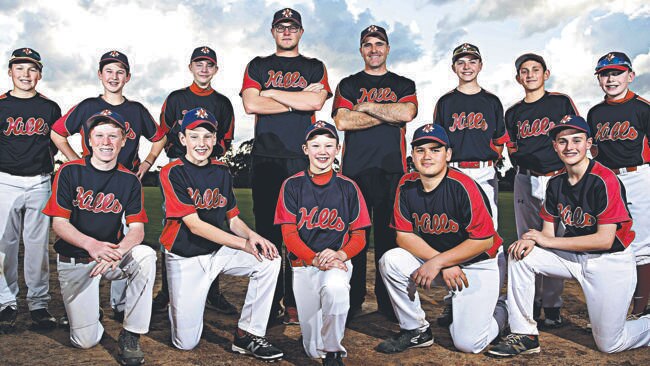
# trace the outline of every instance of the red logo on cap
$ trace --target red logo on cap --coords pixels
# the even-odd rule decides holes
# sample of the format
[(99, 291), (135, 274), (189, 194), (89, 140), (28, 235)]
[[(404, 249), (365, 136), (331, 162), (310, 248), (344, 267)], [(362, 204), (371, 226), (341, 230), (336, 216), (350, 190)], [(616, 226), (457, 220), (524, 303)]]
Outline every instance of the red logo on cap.
[(434, 128), (434, 125), (432, 124), (427, 124), (423, 126), (423, 132), (428, 133), (432, 132)]
[(28, 55), (32, 53), (32, 50), (28, 48), (26, 48), (22, 51), (27, 55)]
[(614, 54), (610, 53), (609, 53), (606, 58), (608, 61), (612, 61), (615, 57)]
[(110, 54), (110, 56), (115, 57), (117, 57), (121, 54), (119, 52), (115, 51), (111, 51)]
[(106, 109), (99, 113), (104, 116), (108, 116), (112, 115), (112, 111), (111, 111), (107, 109)]
[(203, 47), (201, 50), (202, 53), (207, 54), (208, 54), (210, 50), (209, 49), (208, 47)]
[(325, 122), (321, 121), (318, 121), (314, 124), (315, 128), (325, 128), (326, 126)]
[(368, 27), (367, 30), (368, 33), (372, 33), (377, 32), (378, 29), (377, 28), (375, 25), (372, 25)]
[(572, 118), (571, 116), (567, 115), (565, 116), (564, 116), (560, 122), (560, 123), (564, 124), (569, 122)]
[(196, 116), (199, 118), (207, 118), (208, 116), (207, 111), (204, 109), (202, 108), (198, 110), (197, 109)]
[(288, 18), (292, 16), (292, 11), (288, 8), (284, 10), (282, 14), (284, 16), (282, 17)]

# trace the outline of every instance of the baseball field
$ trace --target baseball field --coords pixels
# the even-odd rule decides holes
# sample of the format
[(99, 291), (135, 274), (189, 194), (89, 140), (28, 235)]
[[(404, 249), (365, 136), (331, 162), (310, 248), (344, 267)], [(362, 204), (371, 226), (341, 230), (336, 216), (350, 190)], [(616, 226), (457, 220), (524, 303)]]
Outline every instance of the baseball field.
[[(375, 271), (370, 254), (368, 266), (368, 295), (361, 314), (350, 322), (343, 342), (349, 353), (346, 365), (511, 365), (650, 365), (650, 350), (640, 349), (613, 355), (603, 354), (597, 351), (591, 335), (586, 328), (588, 321), (584, 299), (578, 285), (572, 281), (567, 282), (563, 297), (565, 303), (562, 313), (568, 325), (558, 329), (540, 331), (540, 341), (542, 350), (540, 354), (500, 360), (482, 354), (470, 355), (455, 351), (448, 329), (435, 325), (435, 319), (442, 308), (443, 288), (421, 293), (423, 306), (432, 324), (435, 343), (431, 348), (412, 349), (398, 355), (385, 355), (374, 351), (374, 347), (384, 338), (398, 331), (398, 327), (376, 313), (376, 305), (371, 285), (374, 281)], [(25, 302), (25, 285), (20, 275), (19, 314), (16, 334), (0, 336), (0, 365), (117, 365), (117, 337), (122, 325), (111, 318), (112, 313), (108, 304), (109, 282), (103, 281), (100, 288), (101, 300), (106, 314), (103, 321), (106, 331), (100, 345), (88, 350), (72, 348), (67, 330), (31, 331), (29, 316)], [(227, 316), (206, 308), (202, 341), (193, 351), (179, 351), (171, 346), (169, 321), (166, 314), (153, 314), (149, 333), (141, 339), (147, 365), (259, 365), (264, 364), (249, 357), (236, 355), (229, 351), (233, 333), (239, 316)], [(317, 365), (321, 363), (307, 358), (298, 342), (300, 331), (298, 326), (277, 325), (267, 330), (268, 339), (285, 352), (284, 360), (275, 363), (282, 365)], [(161, 202), (159, 188), (145, 188), (145, 202), (149, 218), (145, 241), (156, 244), (161, 228)], [(507, 244), (515, 238), (514, 219), (512, 212), (512, 193), (501, 193), (499, 199), (500, 233)], [(248, 280), (224, 276), (221, 287), (227, 298), (241, 309)], [(56, 255), (50, 248), (50, 292), (52, 296), (50, 310), (57, 317), (64, 313), (56, 271)], [(239, 208), (245, 221), (252, 225), (252, 203), (249, 189), (236, 190)], [(159, 270), (155, 291), (160, 288), (160, 274)], [(19, 272), (22, 272), (22, 247)]]

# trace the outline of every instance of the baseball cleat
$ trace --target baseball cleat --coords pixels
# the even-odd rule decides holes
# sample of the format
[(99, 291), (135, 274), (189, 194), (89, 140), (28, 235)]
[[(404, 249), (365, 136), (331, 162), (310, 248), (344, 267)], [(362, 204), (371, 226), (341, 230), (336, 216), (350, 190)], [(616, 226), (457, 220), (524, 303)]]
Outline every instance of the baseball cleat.
[(271, 344), (266, 338), (253, 335), (249, 333), (245, 333), (245, 335), (241, 337), (235, 332), (234, 340), (232, 346), (232, 351), (237, 353), (251, 355), (259, 359), (266, 361), (273, 361), (281, 359), (284, 355), (282, 351)]
[(399, 334), (385, 340), (379, 344), (376, 348), (378, 352), (390, 354), (402, 352), (410, 348), (428, 347), (434, 343), (434, 339), (430, 327), (428, 327), (423, 331), (417, 329), (413, 330), (401, 330)]
[(453, 321), (453, 311), (452, 304), (446, 304), (441, 314), (436, 320), (438, 325), (442, 327), (449, 327)]
[(13, 306), (8, 306), (0, 312), (0, 334), (4, 334), (11, 333), (15, 331), (15, 324), (17, 317), (17, 308)]
[(152, 312), (155, 313), (160, 313), (167, 312), (167, 311), (169, 304), (169, 298), (168, 294), (162, 291), (160, 291), (155, 297), (152, 302)]
[(541, 325), (546, 328), (551, 328), (549, 329), (558, 328), (564, 326), (565, 324), (560, 314), (560, 307), (550, 307), (548, 308), (544, 308), (545, 319), (543, 321)]
[(141, 348), (139, 342), (140, 335), (135, 333), (130, 332), (124, 329), (123, 328), (119, 335), (118, 341), (119, 351), (119, 362), (123, 365), (132, 366), (140, 365), (144, 363), (144, 353)]
[(234, 315), (238, 313), (237, 308), (233, 305), (220, 293), (216, 293), (216, 294), (208, 296), (206, 300), (206, 307), (227, 315)]
[(47, 309), (41, 308), (42, 309), (37, 309), (30, 312), (32, 320), (33, 327), (37, 329), (52, 329), (57, 327), (57, 321), (55, 317), (51, 315)]
[(283, 320), (283, 324), (288, 325), (299, 325), (299, 321), (297, 309), (296, 307), (287, 307), (285, 310), (284, 318)]
[(121, 323), (124, 321), (125, 312), (123, 311), (121, 311), (115, 308), (113, 308), (113, 319), (118, 322)]
[(322, 362), (323, 366), (344, 366), (344, 364), (342, 360), (341, 352), (326, 352), (326, 357), (322, 359)]
[(537, 335), (530, 335), (514, 334), (514, 333), (507, 336), (503, 341), (492, 347), (488, 350), (488, 354), (501, 357), (510, 357), (522, 354), (531, 354), (540, 352), (539, 340)]

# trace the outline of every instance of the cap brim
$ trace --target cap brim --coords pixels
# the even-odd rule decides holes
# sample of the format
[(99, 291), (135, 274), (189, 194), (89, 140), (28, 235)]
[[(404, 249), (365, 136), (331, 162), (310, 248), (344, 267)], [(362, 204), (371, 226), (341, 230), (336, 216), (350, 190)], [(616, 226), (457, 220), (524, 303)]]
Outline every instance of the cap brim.
[(130, 69), (129, 65), (125, 63), (121, 60), (114, 58), (106, 58), (101, 60), (100, 61), (100, 68), (107, 64), (112, 63), (119, 63), (124, 66), (124, 67), (128, 72)]
[(454, 62), (460, 58), (468, 55), (474, 56), (480, 60), (482, 60), (482, 58), (480, 54), (473, 52), (462, 52), (464, 53), (460, 53), (452, 57), (452, 61)]
[(381, 39), (387, 43), (389, 43), (387, 38), (383, 33), (377, 32), (372, 32), (367, 34), (362, 38), (360, 43), (362, 43), (369, 37), (375, 37)]
[(123, 130), (126, 130), (126, 127), (121, 123), (114, 118), (110, 116), (104, 115), (100, 115), (102, 116), (93, 116), (89, 118), (86, 122), (88, 129), (89, 130), (96, 126), (99, 122), (107, 120), (111, 122), (116, 125)]
[(632, 69), (625, 65), (608, 65), (599, 69), (594, 73), (597, 74), (598, 74), (604, 71), (609, 70), (614, 70), (625, 71), (630, 70)]
[(583, 128), (576, 126), (564, 124), (559, 124), (561, 125), (557, 125), (550, 130), (549, 131), (549, 136), (553, 139), (555, 139), (556, 135), (560, 132), (567, 129), (574, 129), (584, 133), (588, 135), (589, 137), (590, 132)]
[(302, 27), (301, 23), (294, 18), (288, 17), (284, 17), (276, 20), (272, 23), (272, 26), (274, 26), (278, 23), (286, 21), (295, 23), (301, 27)]
[(438, 138), (430, 136), (425, 136), (411, 141), (411, 146), (417, 146), (421, 145), (425, 143), (433, 142), (437, 142), (441, 144), (443, 146), (448, 146), (448, 144), (442, 140)]
[(213, 132), (216, 132), (217, 128), (211, 121), (205, 120), (196, 120), (184, 128), (184, 130), (193, 130), (199, 127), (204, 127), (209, 130)]
[(29, 57), (14, 57), (9, 61), (9, 65), (12, 65), (16, 63), (32, 63), (36, 64), (39, 68), (39, 70), (42, 70), (43, 66), (42, 62), (39, 61)]
[(307, 141), (315, 134), (319, 132), (324, 132), (331, 136), (337, 140), (337, 143), (339, 140), (338, 135), (339, 134), (335, 133), (329, 129), (325, 128), (319, 128), (315, 129), (306, 134), (305, 139), (305, 141)]
[(214, 59), (208, 56), (198, 56), (192, 59), (191, 58), (191, 62), (193, 62), (201, 60), (208, 60), (212, 62), (216, 65), (217, 63), (218, 62)]

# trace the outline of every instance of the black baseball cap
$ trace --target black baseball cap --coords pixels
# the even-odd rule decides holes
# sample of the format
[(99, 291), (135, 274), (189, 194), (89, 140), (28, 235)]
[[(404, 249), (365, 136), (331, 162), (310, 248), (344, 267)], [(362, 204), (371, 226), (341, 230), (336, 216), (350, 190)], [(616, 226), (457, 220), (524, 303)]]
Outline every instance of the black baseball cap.
[(629, 57), (625, 53), (621, 52), (617, 52), (613, 51), (615, 52), (610, 52), (599, 59), (597, 65), (595, 69), (595, 74), (599, 74), (600, 72), (613, 69), (616, 70), (626, 71), (627, 70), (632, 71), (632, 63)]
[(389, 43), (388, 38), (386, 31), (383, 27), (375, 25), (370, 25), (370, 26), (366, 28), (361, 32), (360, 39), (360, 43), (363, 44), (363, 43), (366, 38), (371, 36), (376, 37), (383, 40), (384, 41), (388, 44)]
[(464, 43), (456, 47), (453, 51), (452, 62), (453, 62), (465, 55), (471, 55), (476, 56), (479, 60), (483, 60), (479, 50), (477, 46), (468, 43)]
[(278, 23), (283, 22), (295, 22), (298, 26), (302, 27), (301, 16), (299, 12), (290, 8), (285, 8), (277, 11), (274, 15), (272, 23), (272, 26), (274, 26)]
[(591, 131), (589, 126), (587, 122), (582, 117), (575, 115), (567, 115), (563, 117), (561, 121), (549, 130), (549, 136), (554, 140), (556, 136), (561, 130), (572, 128), (578, 130), (587, 134), (587, 137), (591, 137)]
[(130, 73), (130, 68), (128, 59), (126, 55), (116, 50), (112, 50), (107, 52), (102, 55), (100, 59), (99, 66), (100, 70), (107, 64), (117, 62), (123, 65), (127, 72)]
[(449, 146), (450, 142), (447, 134), (444, 128), (440, 125), (430, 123), (422, 126), (415, 130), (411, 144), (413, 146), (418, 146), (430, 142), (437, 142), (445, 146)]
[(518, 57), (515, 62), (515, 65), (517, 73), (518, 73), (521, 66), (525, 62), (530, 60), (538, 62), (542, 65), (544, 70), (547, 70), (547, 66), (542, 56), (532, 53), (527, 53)]
[(99, 123), (102, 122), (109, 122), (116, 125), (123, 130), (126, 131), (126, 122), (124, 118), (119, 114), (109, 109), (105, 109), (92, 115), (86, 122), (87, 130), (89, 131)]
[(205, 128), (215, 133), (217, 130), (218, 123), (215, 116), (211, 112), (206, 109), (202, 107), (198, 107), (193, 109), (186, 112), (183, 117), (180, 127), (181, 132), (185, 132), (187, 129), (192, 130), (200, 126)]
[(330, 135), (338, 141), (339, 141), (338, 134), (336, 128), (331, 124), (320, 120), (315, 123), (309, 126), (308, 127), (305, 132), (305, 141), (309, 141), (310, 137), (319, 132), (324, 132)]
[(19, 63), (34, 63), (38, 67), (39, 71), (42, 71), (43, 65), (41, 61), (41, 57), (39, 53), (31, 48), (26, 47), (24, 48), (20, 48), (13, 51), (8, 63), (9, 68), (12, 64)]
[(214, 50), (207, 46), (202, 46), (194, 49), (193, 53), (192, 53), (190, 62), (198, 61), (203, 59), (208, 60), (212, 62), (216, 65), (217, 63), (217, 58), (216, 53)]

